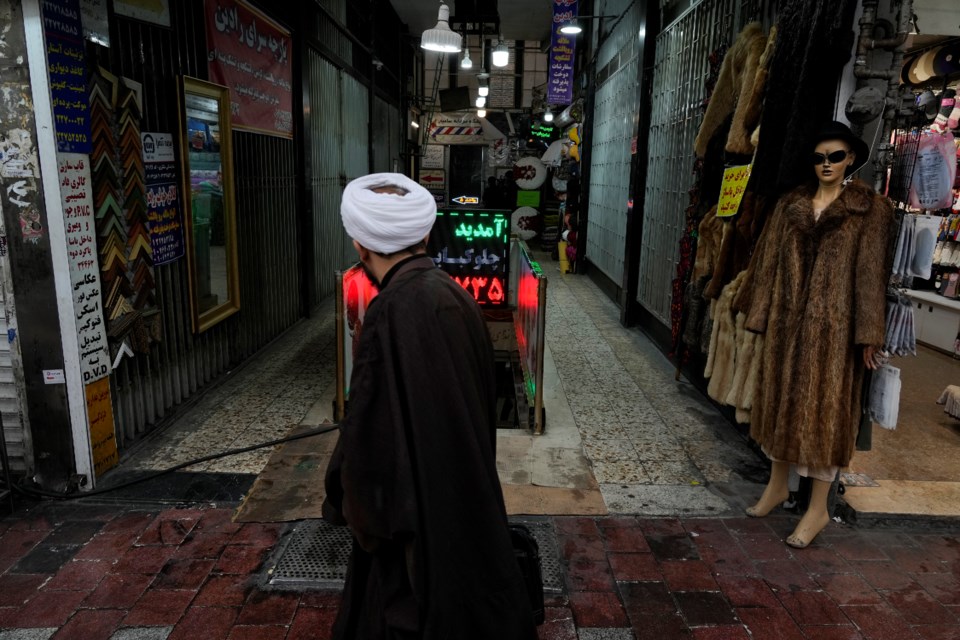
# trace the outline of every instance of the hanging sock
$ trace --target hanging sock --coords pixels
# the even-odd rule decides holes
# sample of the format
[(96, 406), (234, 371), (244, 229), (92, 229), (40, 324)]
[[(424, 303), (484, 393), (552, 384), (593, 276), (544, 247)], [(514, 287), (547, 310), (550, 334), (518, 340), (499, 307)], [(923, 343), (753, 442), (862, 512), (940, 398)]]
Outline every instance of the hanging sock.
[(957, 106), (956, 101), (956, 91), (952, 89), (948, 89), (943, 92), (940, 103), (940, 108), (935, 120), (931, 126), (931, 130), (937, 133), (943, 133), (949, 128), (955, 128), (955, 124), (953, 127), (948, 126), (949, 119), (953, 116)]

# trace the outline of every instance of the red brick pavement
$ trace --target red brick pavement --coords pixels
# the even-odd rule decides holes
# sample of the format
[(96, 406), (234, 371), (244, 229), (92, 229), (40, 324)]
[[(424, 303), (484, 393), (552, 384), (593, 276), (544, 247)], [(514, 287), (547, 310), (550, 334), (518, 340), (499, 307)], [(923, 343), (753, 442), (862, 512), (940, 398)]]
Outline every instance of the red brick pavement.
[[(796, 639), (927, 640), (960, 639), (960, 545), (955, 536), (921, 531), (870, 531), (832, 525), (808, 550), (791, 550), (781, 541), (794, 525), (791, 517), (775, 516), (764, 520), (740, 519), (555, 518), (567, 595), (548, 597), (547, 622), (539, 628), (541, 640), (613, 639), (697, 640)], [(53, 638), (108, 639), (122, 629), (152, 627), (160, 637), (214, 640), (328, 638), (340, 595), (321, 591), (285, 592), (263, 589), (262, 567), (284, 532), (283, 525), (233, 524), (230, 509), (173, 509), (151, 512), (42, 504), (0, 520), (0, 629), (11, 631), (56, 627)], [(53, 557), (67, 557), (59, 568), (47, 571)]]

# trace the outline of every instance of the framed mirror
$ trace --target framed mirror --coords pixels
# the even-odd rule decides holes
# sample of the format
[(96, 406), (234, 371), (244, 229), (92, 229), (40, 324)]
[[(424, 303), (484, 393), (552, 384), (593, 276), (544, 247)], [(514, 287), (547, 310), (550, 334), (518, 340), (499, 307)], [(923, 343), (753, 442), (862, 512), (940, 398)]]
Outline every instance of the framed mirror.
[(233, 163), (229, 88), (190, 77), (183, 77), (180, 87), (180, 144), (183, 167), (183, 197), (186, 228), (192, 326), (195, 333), (203, 332), (240, 310)]

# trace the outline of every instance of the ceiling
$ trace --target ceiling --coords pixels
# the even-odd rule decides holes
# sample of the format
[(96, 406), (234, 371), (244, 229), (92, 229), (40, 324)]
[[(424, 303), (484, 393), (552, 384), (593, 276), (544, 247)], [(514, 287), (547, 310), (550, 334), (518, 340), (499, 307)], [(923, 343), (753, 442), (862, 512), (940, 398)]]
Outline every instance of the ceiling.
[[(451, 13), (451, 18), (468, 19), (481, 15), (492, 24), (499, 12), (502, 34), (505, 40), (529, 40), (542, 41), (549, 38), (553, 3), (549, 0), (501, 0), (498, 13), (498, 0), (447, 0)], [(391, 4), (403, 22), (407, 24), (412, 34), (417, 35), (436, 25), (440, 0), (391, 0)]]

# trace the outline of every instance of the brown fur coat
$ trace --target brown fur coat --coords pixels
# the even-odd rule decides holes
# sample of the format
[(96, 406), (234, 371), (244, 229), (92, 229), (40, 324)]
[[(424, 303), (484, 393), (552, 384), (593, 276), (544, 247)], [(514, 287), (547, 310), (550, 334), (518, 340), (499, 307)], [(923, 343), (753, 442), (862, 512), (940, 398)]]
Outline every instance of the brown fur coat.
[(863, 374), (862, 345), (881, 346), (884, 340), (885, 290), (888, 276), (887, 245), (893, 219), (891, 205), (860, 181), (852, 182), (815, 222), (812, 205), (813, 187), (800, 187), (781, 198), (765, 228), (733, 307), (747, 313), (745, 328), (764, 334), (760, 382), (752, 412), (751, 435), (772, 458), (813, 466), (847, 466), (853, 453), (860, 416), (860, 398)]

